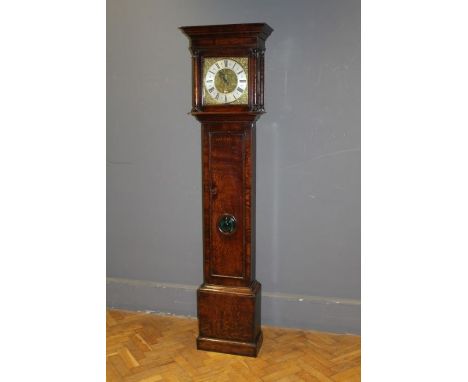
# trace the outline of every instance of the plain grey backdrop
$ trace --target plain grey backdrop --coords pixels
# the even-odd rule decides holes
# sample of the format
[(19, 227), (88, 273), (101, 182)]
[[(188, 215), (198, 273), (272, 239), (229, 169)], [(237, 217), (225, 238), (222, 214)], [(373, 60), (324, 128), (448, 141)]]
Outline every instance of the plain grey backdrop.
[(179, 26), (253, 22), (267, 22), (274, 30), (266, 44), (265, 114), (257, 123), (257, 279), (263, 284), (262, 321), (267, 324), (356, 333), (360, 332), (360, 0), (262, 0), (252, 1), (186, 0), (108, 0), (107, 8), (107, 306), (196, 316), (195, 290), (202, 281), (202, 246), (200, 124), (188, 114), (191, 104), (191, 64), (187, 38), (178, 30)]

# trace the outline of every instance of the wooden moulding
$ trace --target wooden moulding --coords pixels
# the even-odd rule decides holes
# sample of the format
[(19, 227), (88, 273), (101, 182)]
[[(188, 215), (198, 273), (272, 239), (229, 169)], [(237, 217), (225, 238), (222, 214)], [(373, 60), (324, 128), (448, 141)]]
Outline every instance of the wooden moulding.
[(225, 47), (229, 48), (248, 47), (264, 47), (264, 42), (272, 32), (274, 30), (265, 23), (251, 23), (249, 24), (234, 24), (220, 25), (198, 26), (190, 26), (180, 27), (181, 31), (191, 40), (191, 48), (194, 47), (198, 49), (215, 48)]

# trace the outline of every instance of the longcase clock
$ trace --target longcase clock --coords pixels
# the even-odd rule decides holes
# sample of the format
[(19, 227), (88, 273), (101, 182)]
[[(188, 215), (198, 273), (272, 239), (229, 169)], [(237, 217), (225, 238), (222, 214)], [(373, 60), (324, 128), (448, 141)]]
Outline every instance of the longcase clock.
[(261, 318), (261, 285), (255, 278), (255, 126), (258, 119), (264, 112), (264, 61), (265, 41), (273, 30), (265, 23), (241, 24), (180, 27), (189, 38), (192, 57), (192, 114), (201, 123), (202, 139), (203, 247), (204, 280), (197, 292), (197, 302), (199, 329), (197, 344), (198, 349), (250, 356), (256, 356), (262, 343)]

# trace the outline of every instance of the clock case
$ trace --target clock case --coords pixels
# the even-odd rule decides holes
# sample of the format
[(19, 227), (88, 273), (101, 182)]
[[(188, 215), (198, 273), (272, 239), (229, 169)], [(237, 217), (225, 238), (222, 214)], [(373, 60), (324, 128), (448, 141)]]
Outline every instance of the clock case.
[[(256, 357), (262, 343), (261, 318), (261, 285), (255, 278), (255, 126), (258, 119), (264, 112), (264, 63), (265, 41), (273, 30), (265, 23), (203, 26), (180, 27), (190, 41), (190, 51), (192, 55), (192, 114), (201, 123), (202, 131), (203, 255), (203, 284), (197, 289), (197, 308), (199, 327), (197, 349)], [(234, 104), (202, 105), (202, 97), (204, 82), (202, 77), (204, 57), (248, 57), (248, 105)], [(236, 230), (230, 234), (221, 233), (218, 224), (219, 218), (224, 215), (232, 215), (236, 220)]]

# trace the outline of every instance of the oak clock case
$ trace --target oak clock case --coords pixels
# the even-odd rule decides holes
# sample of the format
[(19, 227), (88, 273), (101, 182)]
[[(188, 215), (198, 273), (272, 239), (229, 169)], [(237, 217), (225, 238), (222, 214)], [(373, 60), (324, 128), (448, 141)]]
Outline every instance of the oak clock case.
[(261, 285), (255, 278), (255, 142), (256, 122), (264, 112), (264, 61), (265, 41), (273, 30), (266, 23), (242, 24), (181, 27), (182, 32), (189, 38), (192, 57), (192, 105), (191, 114), (201, 123), (202, 145), (203, 271), (203, 282), (197, 291), (197, 307), (199, 330), (197, 349), (249, 356), (257, 356), (262, 343), (261, 318)]

